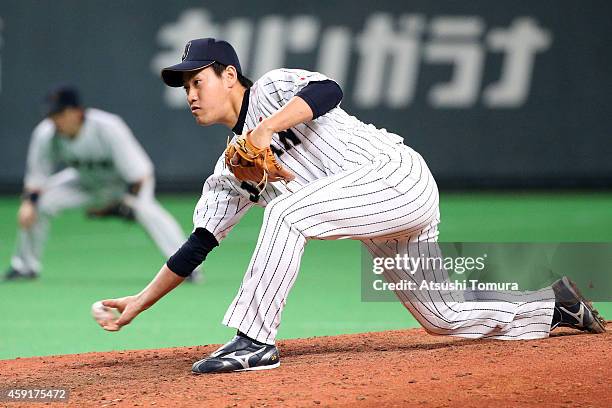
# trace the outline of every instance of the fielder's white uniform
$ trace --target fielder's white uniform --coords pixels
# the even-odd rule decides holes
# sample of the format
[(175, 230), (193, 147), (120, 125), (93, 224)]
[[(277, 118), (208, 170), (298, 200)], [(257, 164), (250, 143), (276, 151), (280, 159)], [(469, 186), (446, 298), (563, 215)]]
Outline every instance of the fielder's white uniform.
[[(39, 272), (41, 268), (41, 257), (49, 226), (49, 218), (65, 209), (89, 205), (102, 206), (116, 200), (124, 198), (129, 184), (144, 180), (138, 194), (128, 196), (125, 200), (133, 210), (136, 219), (145, 229), (166, 257), (170, 256), (181, 246), (185, 239), (183, 232), (172, 216), (154, 198), (154, 170), (151, 161), (128, 127), (119, 116), (96, 109), (86, 109), (83, 125), (74, 140), (58, 136), (53, 122), (47, 118), (34, 129), (29, 148), (24, 185), (29, 190), (41, 190), (40, 197), (37, 205), (38, 213), (37, 221), (30, 229), (19, 229), (16, 250), (11, 263), (15, 270)], [(67, 167), (53, 175), (57, 164), (62, 164)]]
[[(404, 143), (400, 136), (364, 123), (337, 107), (317, 119), (295, 126), (287, 133), (275, 134), (271, 144), (281, 164), (292, 171), (297, 177), (286, 187), (280, 182), (268, 184), (256, 203), (266, 210), (257, 245), (237, 295), (222, 322), (261, 342), (274, 344), (286, 299), (296, 279), (305, 245), (311, 239), (356, 239), (361, 241), (374, 256), (392, 257), (410, 252), (413, 244), (426, 243), (429, 251), (437, 251), (439, 213), (437, 185), (423, 158)], [(397, 291), (398, 297), (419, 322), (431, 333), (477, 338), (528, 339), (548, 336), (555, 302), (552, 290), (548, 287), (539, 293), (536, 300), (522, 301), (518, 294), (515, 301), (465, 302), (454, 293)], [(220, 242), (254, 203), (249, 193), (225, 166), (222, 154), (212, 176), (208, 178), (194, 213), (194, 227), (207, 228)], [(311, 81), (328, 80), (322, 74), (299, 70), (278, 69), (268, 73), (258, 80), (250, 90), (248, 107), (242, 132), (253, 129), (261, 120), (278, 110)], [(387, 270), (384, 275), (389, 282), (410, 279), (418, 283), (422, 280), (442, 282), (448, 278), (445, 271), (419, 271), (413, 275), (404, 270)]]

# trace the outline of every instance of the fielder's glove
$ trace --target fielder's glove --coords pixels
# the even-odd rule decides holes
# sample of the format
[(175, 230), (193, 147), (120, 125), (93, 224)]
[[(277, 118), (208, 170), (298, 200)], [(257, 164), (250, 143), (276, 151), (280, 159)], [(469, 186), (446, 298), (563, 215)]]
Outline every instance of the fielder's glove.
[(116, 217), (130, 221), (134, 221), (135, 217), (133, 209), (129, 205), (122, 201), (113, 202), (106, 206), (101, 208), (91, 208), (87, 209), (87, 216), (91, 218), (97, 218)]
[(277, 161), (275, 156), (270, 147), (262, 148), (258, 148), (249, 141), (250, 130), (246, 135), (242, 135), (234, 142), (228, 144), (225, 151), (225, 164), (235, 176), (239, 180), (244, 181), (253, 182), (259, 192), (264, 190), (268, 182), (282, 181), (287, 182), (293, 180), (295, 177), (292, 172), (282, 167)]

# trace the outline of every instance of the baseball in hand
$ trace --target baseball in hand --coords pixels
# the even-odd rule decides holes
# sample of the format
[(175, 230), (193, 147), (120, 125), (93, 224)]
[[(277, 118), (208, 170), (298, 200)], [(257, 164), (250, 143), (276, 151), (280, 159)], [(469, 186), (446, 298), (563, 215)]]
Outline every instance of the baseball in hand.
[(101, 301), (96, 301), (98, 302), (93, 303), (91, 307), (91, 313), (93, 318), (97, 321), (99, 325), (103, 327), (109, 322), (116, 320), (119, 316), (114, 310), (114, 309), (104, 306)]

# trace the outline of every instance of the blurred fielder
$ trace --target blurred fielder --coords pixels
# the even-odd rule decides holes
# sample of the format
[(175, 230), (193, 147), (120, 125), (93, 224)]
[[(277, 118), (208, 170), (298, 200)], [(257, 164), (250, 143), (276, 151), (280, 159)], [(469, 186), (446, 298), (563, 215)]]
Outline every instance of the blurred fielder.
[[(64, 209), (86, 206), (89, 217), (118, 217), (139, 222), (157, 245), (165, 257), (172, 255), (184, 241), (184, 234), (175, 220), (154, 198), (154, 169), (151, 161), (126, 124), (119, 116), (96, 109), (82, 107), (77, 89), (67, 86), (63, 86), (51, 91), (46, 99), (47, 117), (34, 129), (29, 148), (25, 177), (23, 200), (18, 212), (19, 231), (16, 249), (4, 280), (23, 280), (37, 278), (41, 271), (41, 259), (49, 228), (50, 219)], [(201, 273), (197, 270), (190, 276), (190, 280), (197, 280)], [(61, 171), (55, 172), (59, 165), (64, 167)]]
[[(239, 289), (223, 320), (224, 325), (237, 329), (236, 336), (213, 354), (193, 364), (194, 373), (212, 373), (273, 368), (279, 366), (279, 354), (275, 343), (283, 309), (299, 271), (301, 257), (308, 241), (314, 239), (359, 239), (375, 257), (420, 256), (413, 248), (440, 256), (437, 243), (439, 218), (438, 191), (434, 179), (421, 155), (404, 144), (402, 137), (359, 121), (339, 107), (343, 92), (334, 81), (319, 73), (293, 69), (277, 69), (266, 74), (253, 84), (243, 76), (238, 58), (230, 43), (209, 38), (190, 41), (185, 48), (182, 62), (161, 71), (163, 79), (168, 86), (185, 88), (188, 103), (196, 122), (202, 125), (223, 124), (233, 130), (234, 137), (218, 161), (213, 175), (208, 178), (194, 213), (194, 230), (188, 241), (170, 258), (150, 284), (137, 295), (103, 301), (105, 306), (118, 309), (123, 314), (100, 324), (107, 330), (117, 331), (179, 284), (227, 235), (249, 208), (256, 204), (266, 208), (256, 248)], [(599, 333), (605, 329), (596, 313), (565, 277), (553, 285), (524, 298), (521, 293), (511, 300), (464, 301), (463, 294), (433, 290), (424, 291), (396, 290), (397, 296), (429, 333), (471, 338), (530, 339), (547, 337), (553, 328), (562, 325)], [(445, 282), (448, 278), (444, 269), (407, 271), (397, 268), (384, 271), (385, 278), (392, 283), (406, 278), (415, 282)]]

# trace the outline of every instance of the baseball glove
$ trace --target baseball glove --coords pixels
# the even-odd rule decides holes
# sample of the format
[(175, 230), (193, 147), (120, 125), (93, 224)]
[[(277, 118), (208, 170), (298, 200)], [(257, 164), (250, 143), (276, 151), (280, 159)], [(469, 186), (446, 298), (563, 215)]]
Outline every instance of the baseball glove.
[(263, 148), (259, 148), (253, 145), (249, 140), (250, 130), (246, 135), (242, 135), (234, 142), (228, 144), (225, 151), (225, 163), (232, 173), (241, 181), (249, 181), (255, 183), (257, 188), (261, 192), (265, 188), (268, 182), (284, 181), (287, 182), (293, 180), (295, 176), (278, 163), (275, 156), (270, 147)]
[(134, 211), (129, 205), (122, 201), (114, 201), (104, 207), (98, 208), (88, 208), (86, 212), (89, 218), (99, 218), (116, 217), (130, 221), (135, 220), (135, 216)]

